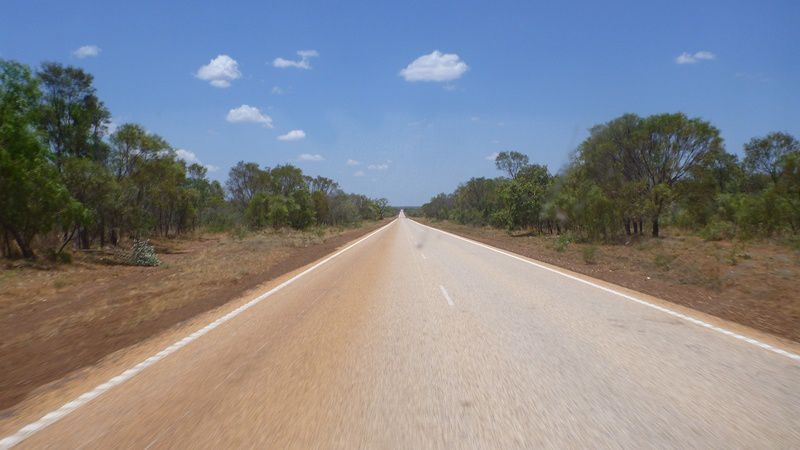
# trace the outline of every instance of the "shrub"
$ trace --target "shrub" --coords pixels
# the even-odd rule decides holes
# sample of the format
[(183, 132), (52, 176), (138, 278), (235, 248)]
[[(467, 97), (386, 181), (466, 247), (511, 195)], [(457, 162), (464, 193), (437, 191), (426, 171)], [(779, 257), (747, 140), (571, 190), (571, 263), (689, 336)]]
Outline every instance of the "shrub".
[(248, 230), (245, 226), (241, 225), (237, 225), (232, 228), (229, 233), (232, 239), (238, 241), (242, 241), (248, 234)]
[(707, 241), (717, 241), (734, 238), (735, 233), (735, 227), (733, 223), (725, 221), (713, 220), (705, 226), (700, 232), (700, 236)]
[(573, 241), (572, 235), (568, 233), (565, 233), (560, 235), (556, 238), (554, 246), (555, 246), (556, 251), (560, 252), (564, 252), (567, 248)]
[(128, 262), (133, 265), (142, 266), (157, 266), (161, 264), (161, 261), (157, 258), (153, 246), (146, 240), (134, 239), (134, 242), (128, 258)]
[(587, 264), (595, 264), (597, 261), (597, 247), (593, 245), (588, 245), (590, 246), (586, 246), (582, 249), (582, 253), (583, 261)]
[(55, 260), (60, 263), (67, 264), (71, 264), (73, 260), (72, 255), (69, 251), (63, 251), (55, 254)]
[(654, 262), (657, 267), (662, 270), (667, 271), (671, 269), (671, 264), (676, 257), (674, 255), (670, 255), (665, 253), (657, 253), (654, 259)]

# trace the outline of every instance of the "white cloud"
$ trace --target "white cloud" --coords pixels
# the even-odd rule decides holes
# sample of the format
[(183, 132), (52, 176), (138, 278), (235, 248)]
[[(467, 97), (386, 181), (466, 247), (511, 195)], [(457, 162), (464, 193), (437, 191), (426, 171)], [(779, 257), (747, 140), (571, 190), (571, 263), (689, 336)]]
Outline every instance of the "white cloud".
[(362, 164), (358, 161), (353, 159), (349, 159), (346, 161), (346, 165), (351, 166), (356, 166)]
[(231, 86), (231, 85), (230, 81), (223, 79), (216, 79), (210, 81), (210, 85), (211, 85), (218, 88), (226, 88)]
[(218, 167), (213, 165), (209, 165), (203, 164), (194, 152), (184, 149), (177, 149), (175, 152), (177, 158), (182, 160), (189, 164), (198, 164), (206, 168), (209, 172), (213, 172), (220, 169)]
[(365, 174), (364, 172), (359, 170), (360, 171), (356, 171), (353, 175), (356, 177), (361, 177), (365, 176)]
[(290, 60), (280, 57), (273, 59), (273, 66), (277, 68), (287, 68), (292, 67), (302, 69), (311, 69), (310, 58), (319, 56), (319, 53), (315, 50), (301, 50), (296, 52), (300, 59), (298, 60)]
[(206, 65), (201, 66), (195, 75), (199, 79), (207, 81), (213, 86), (219, 88), (226, 88), (230, 86), (232, 81), (237, 79), (242, 76), (239, 70), (237, 61), (227, 55), (222, 54), (213, 59)]
[(495, 161), (499, 154), (498, 152), (493, 152), (485, 157), (486, 160), (491, 161)]
[(297, 130), (292, 130), (285, 134), (277, 137), (277, 139), (283, 141), (292, 141), (305, 139), (306, 135), (304, 131), (299, 129)]
[(175, 153), (178, 159), (181, 159), (188, 163), (200, 163), (199, 159), (197, 158), (196, 154), (188, 150), (182, 149), (177, 149)]
[(94, 45), (84, 45), (73, 51), (72, 54), (75, 57), (81, 59), (89, 57), (93, 57), (98, 56), (101, 50), (98, 46)]
[(675, 58), (676, 64), (692, 64), (700, 62), (706, 60), (712, 60), (716, 59), (716, 55), (714, 53), (707, 51), (699, 51), (692, 54), (685, 52)]
[(303, 153), (298, 156), (298, 159), (302, 161), (311, 161), (316, 162), (323, 161), (324, 159), (323, 155), (317, 154), (313, 154)]
[(273, 128), (272, 119), (270, 116), (261, 113), (258, 108), (244, 104), (239, 107), (230, 110), (226, 117), (226, 121), (233, 123), (259, 123), (268, 128)]
[(385, 163), (383, 164), (372, 164), (367, 167), (370, 170), (387, 170), (389, 167), (389, 165)]
[(271, 88), (271, 93), (274, 95), (281, 95), (285, 93), (285, 91), (281, 88), (278, 86), (273, 86), (272, 90)]
[(426, 81), (445, 82), (455, 80), (461, 77), (468, 69), (468, 65), (456, 54), (444, 54), (436, 50), (430, 54), (424, 55), (418, 58), (411, 63), (398, 74), (406, 80), (410, 82), (421, 81)]

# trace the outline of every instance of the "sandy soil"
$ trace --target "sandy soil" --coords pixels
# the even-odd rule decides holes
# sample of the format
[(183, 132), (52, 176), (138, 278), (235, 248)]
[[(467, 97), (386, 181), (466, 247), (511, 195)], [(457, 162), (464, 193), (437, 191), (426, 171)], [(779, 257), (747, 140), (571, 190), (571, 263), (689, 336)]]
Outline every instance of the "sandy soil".
[(449, 222), (431, 221), (415, 218), (423, 223), (529, 257), (648, 294), (800, 343), (800, 252), (771, 242), (709, 242), (697, 237), (670, 230), (664, 238), (635, 240), (623, 245), (600, 245), (569, 243), (563, 251), (557, 251), (556, 237), (507, 232), (503, 230), (465, 226)]
[(98, 252), (76, 255), (74, 263), (55, 267), (33, 266), (20, 262), (8, 262), (0, 271), (0, 412), (18, 403), (38, 387), (61, 378), (73, 371), (95, 363), (110, 353), (137, 343), (196, 315), (219, 306), (237, 297), (249, 289), (320, 258), (353, 239), (384, 224), (374, 222), (355, 229), (329, 230), (324, 233), (304, 233), (293, 231), (272, 231), (249, 235), (241, 239), (225, 234), (204, 235), (194, 239), (153, 242), (164, 265), (155, 268), (109, 264), (110, 254)]

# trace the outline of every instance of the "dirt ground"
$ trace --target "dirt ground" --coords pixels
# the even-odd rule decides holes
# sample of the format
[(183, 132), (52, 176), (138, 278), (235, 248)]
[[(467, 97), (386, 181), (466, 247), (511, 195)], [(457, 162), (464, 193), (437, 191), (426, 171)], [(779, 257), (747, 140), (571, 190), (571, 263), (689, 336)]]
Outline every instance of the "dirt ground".
[(77, 253), (73, 263), (51, 267), (31, 265), (20, 261), (6, 261), (0, 271), (0, 413), (18, 403), (38, 387), (61, 378), (73, 371), (95, 363), (111, 353), (137, 343), (196, 315), (212, 309), (238, 297), (247, 290), (318, 259), (346, 243), (387, 222), (372, 222), (357, 228), (321, 232), (271, 231), (239, 237), (226, 234), (209, 234), (191, 239), (153, 242), (163, 263), (160, 267), (138, 267), (108, 263), (113, 259), (108, 252)]
[(435, 222), (414, 218), (422, 222), (484, 243), (635, 290), (712, 315), (795, 341), (800, 343), (800, 252), (789, 247), (766, 241), (742, 242), (708, 242), (696, 236), (684, 235), (675, 230), (668, 230), (663, 238), (643, 238), (619, 245), (596, 245), (570, 242), (561, 252), (557, 250), (556, 237), (513, 233), (491, 228), (476, 228), (448, 222)]

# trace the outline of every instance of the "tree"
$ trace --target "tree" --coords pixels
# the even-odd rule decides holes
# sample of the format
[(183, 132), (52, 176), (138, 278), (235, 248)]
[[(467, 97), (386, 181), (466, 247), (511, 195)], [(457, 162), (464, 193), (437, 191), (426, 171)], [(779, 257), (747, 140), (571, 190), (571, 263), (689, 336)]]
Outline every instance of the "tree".
[(516, 177), (509, 182), (502, 185), (500, 194), (504, 207), (498, 221), (503, 222), (506, 227), (513, 229), (540, 225), (540, 221), (551, 178), (546, 166), (533, 164), (527, 166), (520, 170)]
[(331, 195), (335, 191), (339, 189), (339, 184), (333, 180), (322, 176), (318, 176), (309, 180), (309, 185), (311, 192), (321, 192), (325, 195)]
[(606, 123), (592, 127), (589, 136), (578, 148), (574, 169), (581, 172), (580, 177), (585, 178), (600, 187), (608, 198), (612, 198), (616, 208), (621, 211), (627, 236), (631, 234), (631, 225), (633, 225), (633, 235), (641, 232), (642, 215), (644, 214), (644, 197), (647, 193), (643, 167), (638, 158), (638, 153), (641, 143), (638, 134), (644, 120), (635, 114), (625, 114)]
[(32, 241), (37, 234), (49, 231), (58, 221), (82, 213), (81, 205), (71, 198), (51, 160), (41, 138), (35, 130), (36, 108), (39, 98), (38, 86), (28, 67), (18, 63), (0, 60), (0, 193), (0, 226), (15, 239), (23, 256), (30, 259), (34, 256)]
[(800, 142), (791, 135), (783, 132), (772, 132), (765, 136), (751, 139), (744, 147), (745, 155), (744, 164), (750, 173), (755, 174), (763, 174), (768, 175), (773, 183), (777, 182), (784, 168), (785, 162), (787, 155), (800, 153)]
[(499, 153), (495, 160), (496, 167), (500, 170), (508, 174), (509, 178), (515, 178), (521, 169), (529, 164), (529, 159), (527, 155), (514, 151), (505, 151)]
[(234, 205), (242, 211), (248, 206), (250, 201), (256, 193), (261, 192), (269, 193), (272, 182), (269, 171), (264, 171), (259, 168), (258, 164), (254, 163), (247, 163), (241, 161), (231, 168), (226, 183), (226, 189), (230, 199)]
[(62, 65), (57, 63), (45, 63), (38, 74), (44, 93), (42, 100), (40, 120), (48, 142), (56, 158), (56, 164), (60, 167), (62, 157), (67, 156), (88, 157), (98, 161), (104, 161), (107, 156), (107, 147), (102, 139), (106, 132), (110, 114), (101, 101), (97, 98), (92, 76), (81, 69)]
[(380, 220), (384, 219), (384, 216), (389, 203), (388, 199), (384, 198), (380, 198), (376, 200), (375, 199), (374, 203), (376, 206), (378, 213), (378, 217)]
[(722, 142), (718, 130), (709, 123), (698, 118), (690, 119), (681, 113), (650, 116), (644, 120), (638, 133), (641, 139), (637, 154), (637, 162), (642, 166), (649, 193), (648, 206), (652, 222), (652, 236), (659, 237), (659, 219), (672, 198), (672, 187), (682, 179), (711, 152), (717, 151), (721, 148)]

